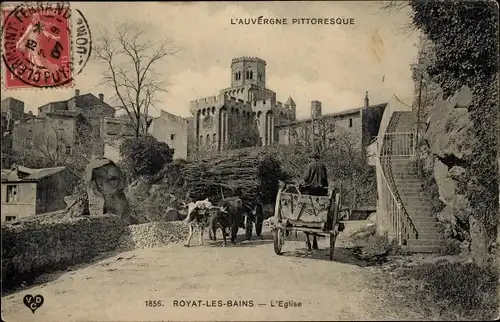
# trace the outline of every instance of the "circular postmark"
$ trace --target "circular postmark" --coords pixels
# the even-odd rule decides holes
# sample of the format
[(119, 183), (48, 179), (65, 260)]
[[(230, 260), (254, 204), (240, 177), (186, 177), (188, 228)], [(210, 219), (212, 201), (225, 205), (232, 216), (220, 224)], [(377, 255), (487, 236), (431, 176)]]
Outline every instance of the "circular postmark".
[[(72, 43), (71, 10), (68, 2), (42, 4), (38, 3), (20, 5), (11, 9), (5, 8), (2, 12), (4, 20), (2, 35), (2, 57), (10, 76), (31, 87), (61, 87), (71, 83), (75, 75), (81, 72), (88, 60), (91, 50), (90, 31), (87, 23), (81, 12), (77, 11), (76, 41)], [(75, 69), (72, 59), (72, 45), (76, 46), (78, 37), (86, 41), (79, 40), (80, 47)]]
[(90, 57), (92, 49), (92, 41), (91, 32), (86, 19), (79, 9), (75, 9), (75, 19), (73, 19), (75, 26), (75, 33), (77, 33), (73, 35), (73, 47), (74, 51), (73, 64), (73, 70), (75, 75), (80, 74), (87, 63)]

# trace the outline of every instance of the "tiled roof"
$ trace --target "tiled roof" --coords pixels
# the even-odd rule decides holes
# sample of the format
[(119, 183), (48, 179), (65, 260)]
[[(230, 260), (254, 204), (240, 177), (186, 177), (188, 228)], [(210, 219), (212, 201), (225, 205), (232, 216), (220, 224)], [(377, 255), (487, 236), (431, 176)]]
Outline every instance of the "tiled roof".
[(27, 177), (24, 179), (33, 180), (38, 180), (52, 175), (62, 171), (66, 169), (66, 167), (53, 167), (53, 168), (33, 169), (31, 170), (36, 170), (33, 172)]
[(16, 169), (10, 170), (1, 170), (1, 181), (24, 181), (39, 180), (46, 177), (53, 175), (66, 169), (66, 167), (55, 167), (49, 168), (33, 169), (22, 166), (18, 166), (17, 168), (19, 172), (28, 174), (28, 176), (19, 179), (15, 170)]

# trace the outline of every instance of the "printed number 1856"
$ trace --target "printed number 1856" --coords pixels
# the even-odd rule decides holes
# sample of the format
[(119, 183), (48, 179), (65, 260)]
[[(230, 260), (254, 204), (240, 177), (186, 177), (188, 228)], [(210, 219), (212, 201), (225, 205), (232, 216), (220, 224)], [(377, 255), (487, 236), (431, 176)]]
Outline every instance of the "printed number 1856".
[(156, 301), (158, 300), (146, 300), (145, 303), (146, 307), (159, 307), (163, 306), (162, 301), (160, 300)]

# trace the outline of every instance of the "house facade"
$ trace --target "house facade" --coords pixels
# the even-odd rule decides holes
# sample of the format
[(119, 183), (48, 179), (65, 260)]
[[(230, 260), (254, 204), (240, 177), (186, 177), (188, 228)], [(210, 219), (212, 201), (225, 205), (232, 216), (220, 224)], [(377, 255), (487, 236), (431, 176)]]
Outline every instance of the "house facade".
[(334, 144), (335, 139), (341, 137), (348, 138), (350, 144), (365, 152), (377, 135), (383, 113), (387, 103), (372, 105), (369, 104), (368, 93), (365, 93), (365, 106), (334, 113), (322, 114), (322, 104), (318, 101), (311, 101), (311, 118), (299, 120), (283, 124), (277, 126), (278, 138), (279, 144), (289, 145), (290, 144), (313, 144), (313, 137), (317, 145), (318, 140), (322, 141), (326, 144)]
[[(80, 95), (79, 90), (75, 90), (75, 96), (68, 100), (48, 103), (39, 107), (37, 116), (17, 120), (13, 125), (12, 132), (12, 151), (17, 156), (29, 155), (46, 159), (50, 163), (62, 163), (57, 161), (78, 155), (103, 154), (103, 144), (100, 131), (103, 118), (114, 116), (115, 110), (105, 102), (102, 93), (98, 97), (91, 94)], [(74, 153), (77, 148), (79, 153)]]
[(187, 159), (188, 151), (188, 140), (189, 120), (183, 118), (162, 110), (159, 117), (154, 118), (149, 129), (149, 133), (159, 141), (168, 144), (169, 147), (174, 150), (173, 159)]
[(40, 169), (33, 169), (21, 166), (16, 166), (9, 170), (2, 170), (1, 185), (1, 204), (2, 222), (14, 220), (33, 215), (61, 210), (66, 208), (64, 197), (72, 194), (72, 190), (79, 178), (65, 167), (44, 168)]

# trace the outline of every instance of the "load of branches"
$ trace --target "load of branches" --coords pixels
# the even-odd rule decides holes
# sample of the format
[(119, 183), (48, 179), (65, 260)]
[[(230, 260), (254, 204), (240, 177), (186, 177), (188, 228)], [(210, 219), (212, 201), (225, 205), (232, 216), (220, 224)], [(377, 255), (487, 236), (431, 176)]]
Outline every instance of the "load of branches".
[(272, 155), (263, 153), (253, 154), (245, 151), (235, 155), (215, 157), (211, 159), (194, 162), (186, 166), (185, 176), (185, 182), (188, 189), (190, 198), (197, 200), (209, 198), (213, 204), (219, 202), (223, 197), (236, 196), (242, 198), (244, 202), (252, 203), (256, 202), (271, 203), (275, 201), (279, 185), (279, 180), (283, 180), (283, 176), (280, 163)]

